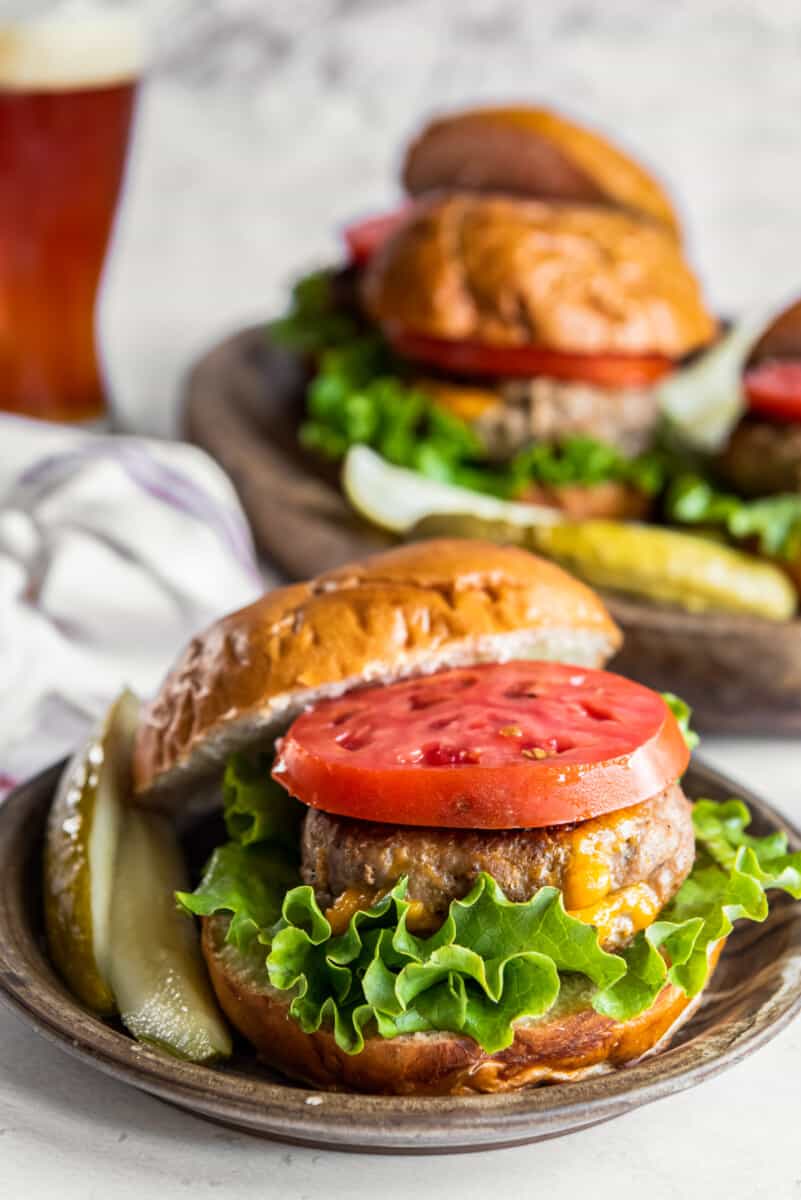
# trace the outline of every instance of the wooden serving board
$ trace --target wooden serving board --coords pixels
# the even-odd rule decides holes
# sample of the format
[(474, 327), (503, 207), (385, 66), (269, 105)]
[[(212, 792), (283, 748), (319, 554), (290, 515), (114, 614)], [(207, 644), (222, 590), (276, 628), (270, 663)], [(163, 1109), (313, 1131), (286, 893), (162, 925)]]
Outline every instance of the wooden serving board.
[[(338, 487), (337, 472), (305, 455), (296, 440), (307, 376), (300, 357), (269, 343), (263, 326), (242, 331), (213, 348), (192, 369), (185, 394), (184, 425), (187, 438), (210, 452), (232, 478), (262, 553), (290, 579), (302, 579), (390, 545), (393, 540), (354, 516)], [(801, 734), (801, 621), (780, 622), (722, 614), (695, 614), (615, 596), (605, 597), (625, 634), (624, 648), (612, 665), (615, 669), (660, 690), (674, 690), (694, 706), (696, 726), (708, 732), (782, 734)]]

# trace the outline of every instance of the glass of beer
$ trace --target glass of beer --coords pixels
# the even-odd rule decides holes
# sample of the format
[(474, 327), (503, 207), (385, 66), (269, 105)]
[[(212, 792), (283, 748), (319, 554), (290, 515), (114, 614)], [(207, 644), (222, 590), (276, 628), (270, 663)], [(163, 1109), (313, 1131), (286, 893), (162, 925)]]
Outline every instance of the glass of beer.
[(106, 401), (95, 333), (95, 308), (103, 264), (122, 181), (136, 87), (142, 64), (140, 32), (135, 14), (66, 2), (37, 17), (0, 22), (0, 409), (51, 420), (88, 421), (104, 415)]

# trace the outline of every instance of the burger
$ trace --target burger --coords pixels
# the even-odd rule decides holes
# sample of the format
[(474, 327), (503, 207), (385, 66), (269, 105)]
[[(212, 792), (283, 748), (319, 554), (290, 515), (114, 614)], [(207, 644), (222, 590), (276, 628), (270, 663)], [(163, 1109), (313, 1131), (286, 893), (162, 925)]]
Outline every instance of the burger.
[(747, 410), (729, 437), (719, 464), (722, 477), (740, 494), (749, 498), (787, 493), (801, 494), (801, 299), (792, 304), (775, 318), (751, 348), (744, 366), (742, 388)]
[(396, 212), (352, 225), (345, 234), (351, 257), (347, 269), (302, 282), (289, 317), (273, 326), (273, 336), (312, 351), (303, 446), (319, 455), (337, 460), (356, 442), (370, 444), (392, 463), (481, 491), (562, 508), (572, 517), (643, 517), (663, 483), (658, 382), (715, 338), (716, 327), (682, 251), (675, 212), (663, 190), (640, 166), (601, 137), (544, 109), (477, 110), (433, 122), (411, 146), (402, 172), (410, 201)]
[(609, 1070), (664, 1045), (697, 1004), (736, 916), (765, 919), (767, 886), (801, 893), (801, 861), (776, 837), (750, 838), (744, 805), (689, 801), (680, 782), (690, 757), (681, 705), (601, 668), (621, 639), (598, 596), (556, 566), (517, 548), (448, 540), (405, 546), (270, 594), (193, 639), (140, 719), (132, 756), (138, 805), (184, 813), (205, 793), (222, 803), (226, 830), (195, 887), (177, 898), (202, 924), (202, 949), (217, 999), (228, 1020), (269, 1066), (312, 1087), (395, 1094), (493, 1092)]
[(703, 476), (693, 475), (675, 477), (666, 497), (667, 514), (674, 521), (723, 529), (730, 539), (782, 566), (801, 592), (801, 301), (795, 301), (772, 320), (749, 350), (742, 368), (741, 389), (745, 412), (730, 431), (723, 447)]
[[(696, 281), (683, 262), (675, 240), (663, 230), (615, 211), (457, 192), (424, 205), (372, 258), (362, 283), (365, 307), (398, 355), (435, 372), (419, 385), (457, 416), (466, 416), (488, 457), (501, 468), (521, 452), (536, 467), (532, 479), (515, 491), (516, 498), (555, 503), (575, 516), (637, 517), (647, 509), (636, 472), (626, 479), (622, 463), (650, 449), (662, 419), (656, 384), (677, 362), (710, 340), (714, 327), (703, 306)], [(589, 440), (615, 452), (616, 471), (604, 480), (574, 478), (575, 494), (536, 476), (538, 448), (545, 443), (553, 453), (573, 439)], [(515, 463), (514, 474), (521, 475), (525, 457)]]

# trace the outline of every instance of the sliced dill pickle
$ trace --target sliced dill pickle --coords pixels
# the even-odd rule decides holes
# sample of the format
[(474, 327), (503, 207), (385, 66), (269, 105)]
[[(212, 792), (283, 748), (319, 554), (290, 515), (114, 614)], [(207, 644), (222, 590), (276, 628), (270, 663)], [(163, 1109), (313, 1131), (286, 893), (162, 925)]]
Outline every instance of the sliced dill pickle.
[(231, 1036), (216, 1004), (200, 951), (196, 926), (192, 918), (177, 908), (174, 892), (190, 887), (185, 863), (172, 826), (160, 815), (130, 808), (124, 816), (118, 853), (111, 920), (112, 940), (110, 979), (122, 1021), (138, 1040), (153, 1044), (178, 1057), (197, 1062), (208, 1062), (231, 1055)]
[(130, 753), (139, 710), (139, 700), (127, 689), (116, 699), (84, 747), (69, 762), (60, 780), (48, 819), (44, 859), (44, 904), (47, 938), (51, 956), (71, 990), (90, 1008), (104, 1015), (115, 1011), (115, 1003), (109, 980), (111, 898), (122, 811), (129, 788)]
[(529, 547), (552, 558), (592, 585), (678, 606), (693, 612), (716, 611), (754, 615), (782, 621), (794, 616), (797, 595), (786, 575), (777, 567), (731, 547), (699, 536), (664, 528), (599, 520), (528, 527)]
[(439, 513), (428, 515), (417, 521), (408, 532), (406, 536), (410, 541), (446, 537), (487, 540), (502, 544), (529, 546), (531, 541), (531, 527), (502, 519), (493, 519), (466, 513)]

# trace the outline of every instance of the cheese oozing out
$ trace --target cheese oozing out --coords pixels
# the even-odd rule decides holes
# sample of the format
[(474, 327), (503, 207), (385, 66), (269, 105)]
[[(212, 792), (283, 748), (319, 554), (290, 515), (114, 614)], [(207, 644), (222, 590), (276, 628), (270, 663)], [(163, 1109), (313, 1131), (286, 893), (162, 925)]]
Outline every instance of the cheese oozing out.
[[(651, 885), (644, 880), (613, 890), (609, 863), (635, 835), (636, 806), (600, 816), (578, 825), (570, 834), (570, 851), (562, 888), (565, 907), (571, 916), (596, 928), (601, 942), (609, 946), (619, 946), (653, 922), (661, 907), (659, 896)], [(353, 914), (376, 903), (384, 892), (347, 888), (324, 913), (335, 936), (345, 931)], [(407, 916), (407, 926), (412, 933), (425, 934), (433, 932), (441, 920), (420, 900), (412, 900)]]

